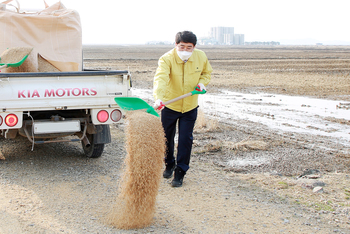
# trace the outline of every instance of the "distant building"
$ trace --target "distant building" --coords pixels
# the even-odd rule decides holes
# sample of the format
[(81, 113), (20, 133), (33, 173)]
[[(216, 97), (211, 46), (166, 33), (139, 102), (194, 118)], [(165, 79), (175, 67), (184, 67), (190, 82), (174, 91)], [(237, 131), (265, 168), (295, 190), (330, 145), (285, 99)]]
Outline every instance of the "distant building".
[(234, 45), (244, 45), (245, 43), (244, 38), (244, 34), (235, 34), (234, 37)]
[(220, 44), (233, 44), (234, 42), (234, 27), (212, 27), (210, 31), (210, 37), (215, 38), (218, 42)]
[(244, 45), (244, 34), (234, 34), (234, 27), (212, 27), (209, 34), (209, 38), (202, 39), (202, 43), (205, 44), (209, 44), (228, 45)]
[(203, 38), (199, 38), (198, 43), (198, 44), (207, 45), (266, 45), (270, 46), (273, 45), (280, 45), (280, 42), (272, 41), (264, 42), (266, 41), (259, 41), (245, 42), (245, 35), (243, 34), (235, 34), (234, 31), (234, 27), (210, 27), (209, 37)]

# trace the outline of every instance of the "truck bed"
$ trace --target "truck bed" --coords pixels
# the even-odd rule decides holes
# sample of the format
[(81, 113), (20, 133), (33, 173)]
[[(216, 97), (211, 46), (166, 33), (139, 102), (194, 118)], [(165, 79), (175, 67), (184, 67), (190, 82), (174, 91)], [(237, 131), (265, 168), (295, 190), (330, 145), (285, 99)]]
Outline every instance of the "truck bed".
[(85, 70), (77, 72), (61, 72), (39, 73), (0, 73), (0, 111), (4, 112), (54, 110), (87, 109), (100, 108), (112, 108), (117, 106), (114, 100), (115, 97), (122, 96), (129, 96), (131, 83), (130, 76), (128, 71), (107, 71)]

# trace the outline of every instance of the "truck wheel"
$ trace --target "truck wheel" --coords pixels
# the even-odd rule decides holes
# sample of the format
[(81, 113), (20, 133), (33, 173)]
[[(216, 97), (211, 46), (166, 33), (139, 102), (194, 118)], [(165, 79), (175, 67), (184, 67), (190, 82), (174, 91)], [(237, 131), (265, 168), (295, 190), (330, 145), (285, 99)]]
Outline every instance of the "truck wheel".
[(97, 158), (101, 156), (103, 152), (105, 143), (99, 144), (95, 144), (94, 141), (94, 135), (92, 134), (87, 134), (87, 136), (90, 142), (90, 146), (85, 146), (85, 145), (82, 141), (82, 145), (85, 155), (90, 158)]

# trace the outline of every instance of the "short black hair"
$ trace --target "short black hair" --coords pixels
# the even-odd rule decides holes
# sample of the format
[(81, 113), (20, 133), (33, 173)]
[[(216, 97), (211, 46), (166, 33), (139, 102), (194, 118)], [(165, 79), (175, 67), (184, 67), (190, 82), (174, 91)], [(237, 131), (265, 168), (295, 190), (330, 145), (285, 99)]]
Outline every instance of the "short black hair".
[(178, 44), (181, 42), (188, 43), (192, 43), (195, 47), (197, 42), (197, 38), (196, 36), (193, 32), (189, 31), (181, 31), (183, 32), (178, 32), (175, 37), (175, 41), (177, 45)]

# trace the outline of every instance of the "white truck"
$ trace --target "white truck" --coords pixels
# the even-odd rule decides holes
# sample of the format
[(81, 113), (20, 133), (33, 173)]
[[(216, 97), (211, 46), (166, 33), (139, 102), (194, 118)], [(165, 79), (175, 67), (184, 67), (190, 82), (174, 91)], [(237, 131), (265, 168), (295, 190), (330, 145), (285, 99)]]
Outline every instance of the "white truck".
[(109, 124), (115, 123), (121, 120), (122, 116), (122, 111), (113, 98), (131, 95), (131, 77), (128, 71), (99, 71), (85, 70), (74, 72), (22, 73), (0, 73), (0, 136), (9, 139), (13, 139), (17, 137), (25, 137), (33, 144), (39, 144), (55, 142), (81, 142), (84, 152), (87, 157), (95, 158), (100, 157), (103, 152), (105, 143), (110, 143), (111, 139)]

